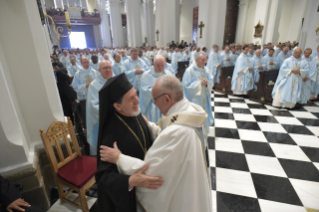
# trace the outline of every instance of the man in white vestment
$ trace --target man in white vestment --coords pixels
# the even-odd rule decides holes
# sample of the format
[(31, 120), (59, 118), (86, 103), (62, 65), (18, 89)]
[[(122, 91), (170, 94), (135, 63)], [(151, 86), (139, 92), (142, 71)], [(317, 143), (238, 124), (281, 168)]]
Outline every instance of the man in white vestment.
[(302, 51), (299, 47), (294, 51), (294, 55), (284, 61), (281, 67), (274, 87), (272, 92), (273, 102), (272, 106), (279, 107), (291, 108), (295, 107), (296, 103), (300, 102), (301, 100), (303, 81), (306, 76), (307, 76), (308, 72), (308, 63), (304, 60), (301, 59), (301, 55)]
[(278, 54), (277, 59), (278, 64), (278, 68), (280, 68), (285, 59), (289, 58), (289, 54), (288, 53), (289, 49), (288, 47), (284, 47), (282, 51)]
[(314, 58), (318, 56), (319, 54), (319, 46), (318, 44), (317, 50), (313, 51), (312, 56)]
[(254, 49), (253, 48), (249, 48), (249, 50), (247, 54), (248, 57), (253, 58), (254, 54)]
[(216, 45), (213, 45), (213, 51), (210, 53), (207, 64), (207, 67), (212, 75), (214, 80), (214, 83), (220, 83), (221, 68), (222, 64), (221, 57), (218, 51), (219, 49), (218, 45), (214, 44)]
[(115, 76), (116, 76), (124, 72), (124, 69), (125, 71), (123, 60), (122, 62), (121, 57), (119, 53), (115, 53), (114, 56), (114, 60), (112, 64), (112, 69)]
[(232, 54), (231, 52), (230, 57), (232, 62), (232, 66), (234, 66), (238, 57), (238, 55), (236, 53), (236, 48), (232, 47), (234, 48), (231, 48)]
[(232, 65), (232, 61), (230, 57), (231, 53), (230, 53), (228, 45), (227, 47), (226, 45), (225, 50), (221, 55), (222, 68), (223, 67), (233, 66)]
[(182, 59), (182, 61), (189, 61), (191, 57), (191, 52), (190, 54), (188, 49), (187, 48), (183, 54)]
[[(263, 57), (261, 55), (261, 50), (256, 50), (256, 52), (254, 56), (251, 60), (252, 64), (253, 69), (254, 68), (253, 72), (254, 80), (255, 83), (259, 82), (260, 76), (259, 72), (264, 70), (266, 66), (264, 62)], [(256, 89), (256, 86), (255, 87)]]
[(274, 55), (274, 49), (269, 49), (267, 54), (264, 58), (264, 60), (266, 64), (266, 70), (270, 70), (274, 69), (279, 68), (281, 67), (278, 67), (278, 63), (277, 59)]
[(71, 62), (67, 67), (68, 75), (71, 77), (73, 77), (77, 71), (79, 71), (81, 68), (81, 66), (76, 63), (76, 60), (74, 56), (71, 56), (70, 58), (70, 62)]
[(158, 79), (163, 76), (168, 75), (172, 75), (172, 73), (166, 69), (165, 68), (165, 59), (166, 58), (161, 55), (156, 55), (154, 58), (154, 66), (151, 67), (151, 69), (143, 73), (141, 77), (140, 89), (139, 98), (140, 102), (140, 106), (142, 114), (146, 116), (147, 119), (155, 123), (157, 123), (159, 119), (160, 119), (162, 115), (160, 111), (156, 105), (154, 103), (152, 97), (152, 89), (157, 79)]
[(86, 110), (87, 132), (87, 140), (90, 145), (90, 155), (97, 155), (97, 151), (98, 149), (97, 144), (98, 140), (99, 118), (99, 92), (109, 78), (110, 79), (113, 75), (112, 68), (112, 64), (108, 61), (103, 61), (99, 63), (99, 67), (98, 71), (101, 73), (92, 82), (89, 86), (88, 90), (86, 106)]
[(314, 97), (314, 89), (317, 79), (317, 72), (316, 63), (314, 59), (313, 57), (312, 59), (312, 50), (311, 48), (307, 48), (306, 50), (305, 48), (304, 54), (302, 57), (302, 59), (306, 61), (308, 65), (308, 73), (306, 77), (305, 77), (303, 81), (304, 81), (302, 89), (301, 101), (298, 103), (302, 104), (306, 104), (308, 100), (313, 99)]
[(69, 65), (70, 61), (69, 55), (67, 51), (65, 50), (63, 50), (63, 54), (60, 58), (60, 62), (64, 65), (65, 68)]
[(156, 190), (147, 189), (139, 187), (135, 188), (138, 201), (137, 206), (137, 212), (212, 212), (211, 201), (210, 181), (208, 159), (204, 154), (205, 144), (203, 136), (203, 123), (206, 118), (206, 112), (198, 105), (190, 102), (183, 97), (183, 88), (178, 79), (173, 76), (163, 76), (157, 80), (152, 90), (152, 95), (163, 116), (158, 123), (158, 127), (155, 123), (147, 122), (152, 135), (155, 139), (153, 144), (146, 153), (144, 161), (122, 154), (114, 143), (114, 149), (102, 145), (100, 153), (101, 160), (116, 164), (119, 171), (124, 174), (131, 175), (135, 173), (147, 164), (150, 166), (145, 173), (150, 176), (162, 176), (164, 183), (161, 187)]

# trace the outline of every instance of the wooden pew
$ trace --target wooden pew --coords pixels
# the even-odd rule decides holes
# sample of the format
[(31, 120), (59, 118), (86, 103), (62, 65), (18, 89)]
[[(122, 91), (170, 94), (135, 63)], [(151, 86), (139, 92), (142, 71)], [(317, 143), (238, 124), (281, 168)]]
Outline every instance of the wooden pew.
[(189, 65), (189, 61), (185, 61), (183, 62), (179, 62), (177, 63), (178, 65), (176, 77), (181, 81), (182, 81), (184, 73), (188, 67)]
[(279, 72), (279, 69), (274, 69), (272, 70), (271, 70), (259, 72), (260, 76), (260, 79), (258, 83), (256, 83), (257, 89), (257, 91), (249, 91), (248, 94), (250, 100), (255, 101), (266, 104), (272, 105), (272, 100), (273, 102), (272, 96), (271, 94)]
[(216, 91), (221, 92), (226, 94), (231, 95), (233, 94), (231, 88), (231, 82), (233, 74), (234, 68), (234, 66), (228, 66), (230, 67), (225, 67), (221, 68), (222, 72), (220, 78), (220, 83), (215, 83), (215, 85), (214, 86)]

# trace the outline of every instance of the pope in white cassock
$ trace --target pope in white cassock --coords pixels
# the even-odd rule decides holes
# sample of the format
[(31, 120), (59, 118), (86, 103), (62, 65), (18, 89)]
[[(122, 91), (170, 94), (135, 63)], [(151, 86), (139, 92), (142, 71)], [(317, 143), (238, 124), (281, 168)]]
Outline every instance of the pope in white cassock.
[(165, 59), (164, 57), (160, 55), (156, 55), (154, 58), (154, 66), (151, 67), (151, 69), (143, 73), (141, 79), (139, 98), (140, 100), (140, 106), (142, 114), (146, 116), (146, 118), (152, 122), (153, 122), (157, 123), (158, 121), (161, 117), (162, 116), (160, 111), (158, 107), (154, 104), (152, 94), (152, 89), (157, 79), (158, 79), (163, 76), (168, 75), (172, 75), (169, 71), (164, 68), (165, 66)]
[(303, 79), (307, 76), (308, 72), (308, 63), (300, 57), (302, 52), (300, 48), (298, 48), (294, 51), (294, 55), (284, 61), (281, 67), (274, 87), (272, 92), (273, 102), (273, 106), (280, 107), (293, 108), (296, 103), (300, 102), (301, 98), (301, 93), (302, 95), (301, 89), (303, 85)]
[(185, 97), (190, 101), (201, 106), (205, 110), (207, 114), (207, 118), (204, 123), (205, 130), (204, 134), (207, 135), (209, 132), (209, 128), (213, 123), (214, 120), (211, 108), (211, 93), (214, 83), (213, 78), (208, 69), (205, 65), (207, 60), (206, 59), (206, 55), (203, 51), (199, 53), (197, 53), (195, 61), (191, 66), (187, 68), (183, 76), (182, 83)]
[(280, 68), (278, 65), (278, 61), (276, 57), (274, 55), (274, 49), (269, 49), (267, 55), (264, 57), (263, 58), (266, 65), (266, 70), (270, 70)]
[(225, 51), (220, 55), (222, 64), (222, 67), (225, 67), (232, 66), (232, 61), (230, 57), (231, 54), (229, 50), (229, 49), (228, 45), (226, 48), (225, 46)]
[(221, 68), (222, 64), (221, 57), (218, 51), (219, 48), (217, 44), (213, 45), (213, 51), (210, 53), (207, 64), (207, 68), (208, 68), (213, 77), (214, 83), (220, 83)]
[(99, 65), (99, 69), (98, 69), (100, 73), (96, 78), (89, 86), (88, 90), (86, 106), (86, 110), (87, 132), (87, 140), (90, 145), (90, 155), (97, 155), (97, 149), (98, 151), (97, 144), (98, 140), (99, 120), (99, 92), (106, 82), (109, 79), (113, 76), (112, 67), (111, 63), (108, 61), (102, 61)]
[(163, 185), (156, 190), (147, 189), (140, 187), (136, 187), (137, 202), (137, 212), (212, 212), (209, 170), (208, 158), (204, 155), (205, 143), (203, 133), (203, 123), (207, 116), (204, 110), (198, 105), (190, 102), (183, 97), (183, 89), (181, 84), (178, 79), (173, 76), (163, 76), (157, 80), (152, 90), (152, 95), (163, 116), (158, 123), (158, 127), (155, 123), (149, 122), (148, 123), (152, 136), (155, 140), (153, 144), (146, 153), (144, 160), (142, 160), (121, 154), (115, 143), (113, 148), (102, 146), (100, 152), (101, 160), (117, 164), (118, 171), (129, 176), (133, 174), (148, 164), (150, 168), (144, 173), (149, 176), (161, 176), (164, 182)]
[(247, 95), (247, 92), (255, 88), (253, 70), (251, 59), (247, 56), (248, 50), (248, 46), (244, 46), (241, 54), (237, 59), (233, 73), (232, 80), (231, 84), (232, 84), (231, 88), (233, 92), (233, 94), (238, 95)]
[(140, 82), (141, 76), (144, 72), (148, 70), (147, 66), (146, 66), (145, 62), (138, 57), (138, 49), (134, 48), (132, 48), (131, 51), (131, 57), (124, 61), (124, 63), (125, 73), (128, 79), (132, 84), (137, 91), (139, 91), (140, 86)]
[(116, 76), (124, 72), (125, 68), (124, 69), (124, 64), (121, 59), (121, 55), (119, 53), (115, 53), (114, 56), (114, 60), (112, 64), (112, 69), (115, 76)]

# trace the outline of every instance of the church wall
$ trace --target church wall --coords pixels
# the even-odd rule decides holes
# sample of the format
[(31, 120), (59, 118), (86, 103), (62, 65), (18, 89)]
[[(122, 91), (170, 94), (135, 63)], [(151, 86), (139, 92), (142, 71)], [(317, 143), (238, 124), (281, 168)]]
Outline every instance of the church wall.
[(246, 18), (245, 29), (243, 40), (243, 42), (248, 43), (252, 42), (252, 36), (254, 28), (254, 25), (258, 23), (254, 23), (256, 8), (257, 0), (250, 0), (248, 5)]
[(102, 43), (101, 30), (100, 25), (93, 25), (94, 36), (96, 47), (96, 48), (100, 48), (102, 47)]
[(146, 28), (146, 20), (145, 22), (146, 17), (144, 12), (144, 8), (142, 3), (140, 6), (140, 15), (141, 21), (142, 37), (142, 43), (145, 43), (145, 37), (147, 37)]
[(54, 0), (45, 0), (45, 4), (46, 8), (55, 7), (54, 2)]
[[(74, 32), (85, 32), (86, 40), (88, 49), (89, 48), (95, 48), (97, 47), (96, 44), (93, 27), (93, 25), (77, 25), (71, 30)], [(69, 38), (61, 38), (60, 47), (61, 48), (71, 48), (70, 43), (70, 42)], [(66, 31), (68, 30), (64, 30), (64, 31), (65, 32), (60, 34), (65, 34), (67, 33)], [(60, 26), (64, 26), (62, 25), (57, 25), (57, 27)]]
[(180, 18), (180, 40), (183, 40), (187, 42), (188, 43), (192, 41), (193, 23), (193, 8), (197, 6), (198, 6), (198, 1), (190, 0), (183, 0), (182, 3), (183, 6), (182, 6)]
[[(293, 12), (294, 4), (295, 4), (295, 0), (283, 0), (282, 12), (281, 15), (278, 32), (279, 32), (279, 36), (278, 41), (281, 42), (285, 42), (288, 40), (288, 36), (290, 24)], [(290, 42), (292, 42), (291, 40)]]
[(94, 12), (94, 9), (98, 9), (96, 4), (96, 0), (87, 0), (88, 12)]

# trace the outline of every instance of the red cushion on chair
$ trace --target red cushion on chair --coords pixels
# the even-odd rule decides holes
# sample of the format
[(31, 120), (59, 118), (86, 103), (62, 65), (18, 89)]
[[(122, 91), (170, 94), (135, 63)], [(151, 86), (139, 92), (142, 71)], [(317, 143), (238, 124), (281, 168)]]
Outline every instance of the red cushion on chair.
[(66, 165), (59, 169), (57, 173), (58, 177), (80, 188), (84, 186), (95, 174), (97, 169), (97, 159), (93, 157), (87, 156), (80, 156), (82, 157), (78, 157)]

